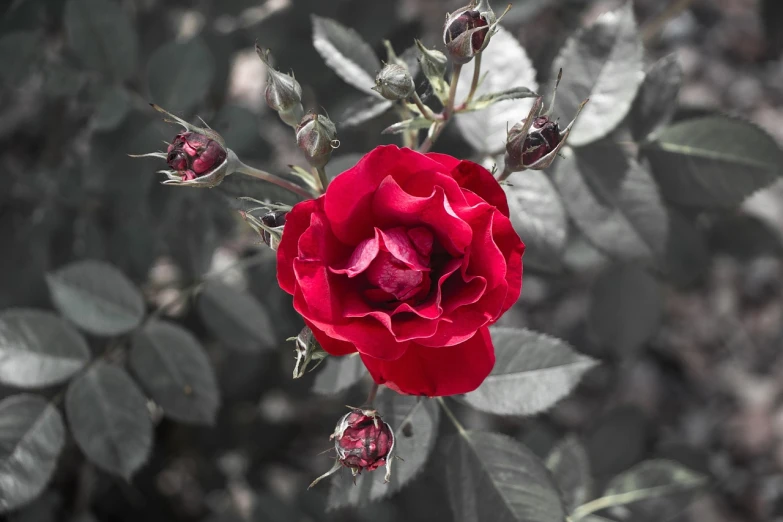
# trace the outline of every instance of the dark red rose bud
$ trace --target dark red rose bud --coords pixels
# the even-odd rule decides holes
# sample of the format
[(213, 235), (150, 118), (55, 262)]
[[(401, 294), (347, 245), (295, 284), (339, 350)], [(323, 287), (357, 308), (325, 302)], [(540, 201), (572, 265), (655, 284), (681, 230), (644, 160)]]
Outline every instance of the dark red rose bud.
[(499, 20), (489, 5), (488, 0), (472, 1), (471, 4), (449, 15), (444, 26), (443, 39), (449, 55), (455, 64), (466, 64), (486, 48)]
[(345, 467), (351, 468), (355, 475), (364, 470), (372, 471), (386, 464), (394, 445), (394, 435), (389, 425), (381, 420), (380, 416), (376, 412), (369, 410), (355, 409), (339, 421), (333, 436), (338, 459)]
[(167, 152), (167, 162), (170, 168), (181, 176), (182, 181), (189, 181), (206, 175), (223, 165), (227, 157), (227, 152), (221, 144), (207, 136), (189, 131), (178, 134), (169, 146)]
[(375, 410), (355, 408), (339, 420), (329, 440), (334, 440), (337, 459), (332, 469), (311, 483), (310, 488), (324, 478), (332, 474), (342, 467), (350, 468), (354, 477), (364, 471), (373, 471), (380, 467), (385, 465), (387, 469), (385, 477), (386, 482), (390, 480), (392, 454), (394, 446), (394, 434), (388, 423), (384, 422)]
[(524, 142), (523, 147), (522, 161), (524, 166), (529, 166), (556, 149), (561, 140), (560, 130), (557, 122), (551, 120), (546, 116), (540, 116), (534, 120), (528, 135)]
[[(266, 226), (272, 229), (276, 229), (284, 226), (285, 224), (287, 212), (281, 211), (274, 211), (266, 214), (261, 218), (261, 222)], [(261, 235), (265, 244), (276, 249), (277, 244), (273, 246), (273, 238), (269, 231), (263, 230)]]

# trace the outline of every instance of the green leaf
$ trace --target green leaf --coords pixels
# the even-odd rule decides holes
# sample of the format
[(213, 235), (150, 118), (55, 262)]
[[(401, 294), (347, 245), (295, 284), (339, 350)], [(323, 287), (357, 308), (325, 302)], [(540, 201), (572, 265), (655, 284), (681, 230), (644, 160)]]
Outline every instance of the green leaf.
[(219, 340), (231, 348), (240, 351), (255, 352), (265, 349), (272, 349), (277, 345), (272, 322), (266, 309), (249, 293), (235, 289), (219, 281), (209, 281), (205, 285), (198, 299), (197, 308), (200, 316), (211, 333)]
[(741, 120), (723, 116), (711, 116), (684, 121), (663, 129), (652, 142), (643, 144), (643, 152), (650, 162), (654, 176), (660, 185), (664, 198), (679, 205), (710, 209), (733, 208), (743, 202), (749, 195), (769, 185), (780, 177), (783, 172), (783, 153), (773, 138), (764, 131), (752, 124)]
[(568, 121), (576, 115), (580, 103), (586, 99), (590, 99), (573, 128), (568, 143), (573, 146), (583, 146), (606, 136), (622, 122), (630, 110), (644, 76), (643, 69), (643, 48), (634, 18), (631, 4), (627, 3), (623, 8), (601, 15), (597, 21), (568, 40), (555, 61), (553, 78), (557, 76), (557, 71), (562, 68), (563, 74), (553, 114)]
[(526, 87), (515, 87), (502, 91), (483, 95), (476, 98), (471, 102), (467, 110), (470, 111), (474, 111), (486, 109), (496, 103), (503, 101), (538, 97), (537, 94)]
[(131, 102), (129, 94), (123, 87), (111, 86), (103, 90), (98, 98), (93, 117), (93, 128), (98, 131), (110, 131), (116, 129), (124, 120), (128, 114), (131, 108)]
[(608, 139), (581, 149), (562, 148), (564, 157), (556, 162), (552, 178), (561, 196), (566, 209), (575, 224), (589, 241), (608, 255), (624, 260), (641, 261), (658, 265), (665, 254), (668, 230), (668, 216), (654, 180), (648, 171), (615, 143)]
[(529, 170), (511, 177), (508, 184), (503, 187), (507, 195), (511, 219), (514, 228), (525, 243), (525, 266), (551, 272), (560, 269), (568, 235), (568, 221), (564, 206), (560, 196), (547, 175), (541, 171)]
[(136, 71), (138, 59), (138, 36), (128, 16), (116, 2), (109, 0), (68, 0), (65, 8), (64, 19), (65, 29), (70, 47), (86, 66), (99, 71), (116, 81), (123, 81), (133, 76)]
[(501, 520), (508, 522), (563, 522), (567, 513), (550, 474), (542, 462), (528, 449), (520, 443), (506, 436), (494, 433), (469, 431), (452, 436), (444, 452), (448, 457), (446, 461), (447, 485), (452, 511), (457, 522), (496, 522)]
[(26, 76), (37, 57), (40, 37), (36, 32), (29, 31), (16, 31), (3, 35), (0, 39), (0, 59), (3, 65), (0, 69), (0, 81), (10, 87), (17, 87)]
[(325, 395), (331, 395), (339, 393), (347, 389), (360, 381), (363, 377), (367, 375), (367, 371), (359, 355), (348, 355), (340, 357), (327, 357), (323, 369), (317, 373), (313, 386), (312, 391), (318, 394)]
[(678, 105), (678, 95), (683, 82), (683, 71), (676, 54), (671, 54), (660, 59), (646, 72), (645, 77), (632, 107), (630, 115), (630, 123), (633, 136), (638, 141), (643, 140), (655, 132), (670, 121)]
[(496, 357), (496, 363), (491, 373), (478, 389), (465, 395), (466, 402), (475, 408), (494, 414), (519, 416), (536, 414), (549, 408), (567, 395), (579, 382), (584, 374), (596, 364), (595, 360), (574, 351), (565, 341), (525, 329), (494, 327), (491, 331)]
[[(502, 27), (498, 27), (499, 31), (493, 37), (490, 45), (482, 53), (482, 70), (489, 71), (475, 93), (479, 97), (514, 88), (525, 88), (535, 91), (538, 87), (535, 70), (527, 54), (513, 35)], [(527, 116), (532, 105), (532, 101), (507, 100), (492, 105), (485, 110), (456, 115), (456, 123), (465, 140), (477, 151), (492, 155), (504, 149), (508, 129)], [(467, 98), (472, 80), (475, 60), (462, 67), (457, 88), (457, 101)]]
[(0, 513), (4, 513), (22, 506), (40, 495), (53, 473), (65, 441), (65, 429), (60, 413), (42, 397), (25, 394), (6, 397), (0, 404)]
[(90, 353), (87, 343), (76, 329), (56, 315), (48, 312), (26, 309), (10, 309), (0, 313), (0, 382), (6, 385), (25, 388), (42, 387), (63, 382), (83, 368), (90, 358)]
[(379, 98), (379, 94), (372, 90), (377, 72), (381, 69), (381, 64), (373, 50), (355, 30), (346, 27), (331, 19), (312, 15), (313, 31), (313, 45), (329, 67), (333, 69), (345, 82), (370, 95)]
[(65, 401), (65, 407), (70, 427), (77, 444), (89, 460), (105, 471), (130, 480), (134, 473), (146, 462), (153, 445), (152, 425), (144, 396), (128, 374), (120, 368), (98, 362), (68, 386)]
[(589, 514), (607, 508), (626, 505), (644, 500), (659, 498), (695, 490), (707, 484), (707, 478), (687, 468), (676, 462), (667, 460), (650, 460), (641, 463), (613, 479), (608, 485), (602, 497), (578, 508), (573, 512), (572, 517), (573, 522), (577, 522)]
[(349, 472), (339, 474), (332, 479), (328, 502), (328, 510), (351, 505), (360, 505), (379, 500), (396, 493), (422, 471), (433, 448), (437, 437), (439, 417), (440, 412), (435, 402), (424, 398), (401, 395), (385, 388), (379, 394), (374, 406), (393, 430), (395, 435), (393, 454), (404, 460), (393, 459), (390, 483), (384, 484), (382, 471), (366, 472), (358, 476), (355, 487)]
[(620, 355), (633, 354), (647, 342), (657, 330), (662, 314), (662, 298), (658, 283), (648, 272), (635, 264), (608, 266), (603, 273), (597, 278), (591, 290), (591, 301), (588, 316), (588, 327), (591, 334), (597, 341)]
[(213, 425), (220, 403), (220, 394), (212, 367), (206, 353), (198, 341), (190, 332), (175, 324), (166, 322), (152, 322), (134, 335), (132, 347), (129, 356), (130, 365), (142, 386), (170, 418), (187, 423)]
[(565, 438), (556, 445), (547, 457), (546, 464), (552, 475), (562, 495), (564, 503), (568, 512), (592, 498), (592, 480), (588, 456), (584, 447), (576, 436), (571, 435)]
[(186, 113), (192, 110), (205, 98), (211, 87), (215, 77), (215, 66), (212, 54), (206, 44), (199, 37), (186, 42), (169, 42), (158, 48), (150, 57), (147, 68), (148, 89), (153, 102), (173, 113)]
[(145, 309), (142, 295), (132, 282), (116, 268), (104, 262), (87, 260), (70, 264), (56, 271), (47, 274), (46, 279), (53, 302), (60, 312), (79, 327), (92, 334), (110, 336), (126, 333), (136, 328), (144, 317)]

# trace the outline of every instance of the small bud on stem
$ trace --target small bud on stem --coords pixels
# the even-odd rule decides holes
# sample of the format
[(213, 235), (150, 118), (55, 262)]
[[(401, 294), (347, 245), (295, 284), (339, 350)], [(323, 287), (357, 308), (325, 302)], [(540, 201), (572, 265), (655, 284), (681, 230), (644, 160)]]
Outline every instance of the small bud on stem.
[(304, 117), (296, 128), (296, 137), (298, 146), (311, 166), (317, 169), (323, 169), (330, 159), (333, 150), (339, 143), (336, 139), (336, 128), (333, 122), (325, 116), (312, 112)]
[(375, 79), (376, 85), (372, 88), (387, 99), (393, 101), (405, 100), (413, 94), (415, 90), (415, 86), (412, 78), (406, 67), (396, 64), (387, 64), (378, 74)]
[(302, 104), (302, 88), (293, 76), (278, 72), (269, 64), (269, 51), (263, 49), (256, 44), (256, 52), (266, 66), (268, 75), (265, 91), (265, 99), (268, 106), (277, 112), (282, 120), (290, 126), (295, 128), (305, 114)]

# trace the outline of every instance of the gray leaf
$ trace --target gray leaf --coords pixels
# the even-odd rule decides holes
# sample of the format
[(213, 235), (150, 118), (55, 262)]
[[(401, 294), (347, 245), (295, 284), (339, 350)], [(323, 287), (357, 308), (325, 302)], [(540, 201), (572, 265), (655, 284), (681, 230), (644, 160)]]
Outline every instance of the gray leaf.
[(4, 65), (0, 69), (0, 80), (6, 85), (10, 87), (15, 87), (19, 85), (29, 71), (33, 63), (40, 48), (39, 45), (40, 36), (34, 32), (18, 31), (3, 35), (0, 39), (0, 59)]
[(35, 498), (41, 493), (51, 477), (64, 444), (65, 430), (60, 413), (42, 397), (32, 395), (22, 394), (5, 398), (0, 404), (0, 513), (5, 513), (21, 506)]
[(145, 307), (142, 295), (132, 282), (116, 268), (104, 262), (87, 260), (70, 264), (56, 271), (47, 274), (46, 279), (53, 302), (60, 312), (79, 327), (92, 334), (110, 336), (129, 332), (139, 325), (145, 313)]
[(200, 316), (211, 333), (219, 340), (231, 348), (239, 351), (252, 352), (274, 348), (276, 344), (273, 326), (266, 309), (250, 294), (236, 289), (218, 281), (208, 281), (198, 299), (197, 308)]
[(328, 357), (324, 365), (325, 367), (317, 373), (313, 386), (312, 391), (318, 394), (325, 395), (333, 395), (347, 389), (360, 381), (368, 373), (359, 355), (349, 355), (340, 357)]
[(99, 362), (69, 385), (65, 400), (65, 407), (72, 433), (78, 445), (90, 461), (105, 471), (121, 476), (128, 480), (146, 461), (152, 448), (152, 425), (144, 396), (125, 370)]
[(644, 153), (650, 162), (654, 176), (660, 185), (664, 198), (679, 205), (716, 209), (736, 207), (749, 195), (769, 185), (783, 174), (783, 153), (775, 141), (764, 131), (750, 123), (723, 116), (711, 116), (677, 123), (662, 130), (654, 141), (644, 144)]
[(568, 394), (579, 382), (584, 374), (596, 364), (595, 360), (576, 352), (564, 341), (525, 329), (494, 327), (491, 331), (496, 357), (496, 363), (491, 373), (478, 389), (465, 395), (466, 402), (475, 408), (491, 413), (502, 415), (532, 415), (548, 409)]
[(199, 37), (186, 42), (169, 42), (158, 48), (150, 57), (147, 68), (148, 89), (153, 102), (173, 113), (185, 113), (195, 108), (205, 97), (212, 85), (215, 75), (215, 67), (213, 55), (205, 43)]
[(384, 113), (392, 107), (393, 103), (389, 100), (381, 99), (373, 96), (369, 96), (360, 99), (349, 106), (343, 111), (337, 122), (341, 127), (355, 127)]
[(371, 47), (367, 44), (357, 32), (340, 24), (332, 19), (312, 15), (313, 31), (313, 45), (329, 67), (333, 69), (345, 82), (374, 97), (381, 96), (371, 89), (375, 84), (375, 76), (381, 68), (381, 64)]
[(631, 3), (627, 3), (623, 8), (602, 15), (589, 27), (579, 32), (568, 40), (555, 62), (554, 69), (556, 77), (559, 69), (563, 68), (563, 75), (556, 101), (554, 115), (569, 121), (574, 117), (581, 102), (586, 99), (590, 99), (573, 128), (568, 141), (573, 146), (583, 146), (606, 136), (620, 124), (628, 113), (643, 79), (643, 49), (633, 15)]
[[(622, 506), (644, 500), (653, 499), (691, 491), (701, 487), (707, 483), (707, 478), (673, 461), (665, 460), (650, 460), (641, 463), (614, 478), (608, 485), (602, 497), (604, 507)], [(574, 522), (584, 519), (589, 511), (577, 509), (572, 516)]]
[(333, 478), (328, 501), (328, 509), (334, 509), (350, 505), (360, 505), (385, 498), (397, 492), (421, 472), (434, 446), (438, 430), (439, 410), (435, 402), (424, 398), (401, 395), (385, 388), (379, 393), (375, 407), (382, 416), (384, 421), (390, 424), (395, 434), (395, 443), (393, 454), (404, 460), (393, 460), (391, 478), (388, 484), (383, 483), (383, 469), (364, 473), (357, 478), (355, 486), (349, 473), (341, 473)]
[(551, 472), (558, 487), (562, 494), (565, 505), (569, 513), (592, 498), (592, 480), (588, 456), (584, 447), (576, 436), (571, 435), (565, 438), (556, 445), (547, 457), (546, 466)]
[(548, 271), (556, 270), (560, 268), (568, 234), (568, 222), (564, 206), (559, 194), (546, 174), (541, 171), (528, 170), (522, 173), (515, 174), (504, 188), (507, 195), (511, 219), (513, 226), (526, 245), (525, 256), (525, 265)]
[(101, 72), (115, 80), (123, 81), (131, 77), (136, 71), (138, 56), (138, 39), (136, 31), (126, 13), (116, 2), (108, 0), (68, 0), (65, 8), (64, 19), (65, 28), (69, 44), (85, 65)]
[(670, 121), (677, 107), (678, 96), (683, 80), (683, 70), (677, 59), (676, 54), (671, 54), (659, 60), (647, 71), (631, 110), (630, 117), (630, 123), (633, 136), (637, 141), (641, 141), (648, 137)]
[(658, 328), (662, 311), (662, 298), (658, 283), (648, 272), (635, 264), (610, 266), (597, 278), (591, 291), (591, 303), (588, 316), (588, 325), (590, 332), (598, 342), (610, 348), (617, 354), (625, 355), (636, 351), (643, 346)]
[(459, 522), (564, 522), (566, 514), (564, 507), (549, 472), (538, 458), (522, 444), (506, 436), (494, 433), (470, 431), (452, 436), (445, 453), (449, 456), (446, 462), (448, 492), (455, 520)]
[(220, 403), (220, 394), (212, 367), (206, 353), (198, 341), (190, 332), (175, 324), (166, 322), (154, 322), (147, 325), (134, 336), (129, 358), (130, 365), (142, 386), (150, 395), (152, 399), (162, 407), (167, 416), (181, 422), (213, 425)]
[(90, 353), (86, 342), (79, 332), (55, 314), (43, 311), (23, 309), (11, 309), (0, 313), (0, 382), (6, 385), (27, 388), (48, 386), (64, 381), (83, 368), (90, 358)]
[(567, 212), (584, 235), (598, 248), (608, 254), (623, 260), (645, 261), (656, 265), (665, 255), (668, 230), (668, 217), (654, 181), (648, 171), (613, 142), (605, 140), (589, 147), (576, 150), (568, 148), (562, 149), (564, 157), (556, 163), (552, 178), (561, 196)]
[[(535, 70), (525, 51), (511, 33), (499, 26), (499, 31), (493, 36), (489, 46), (482, 54), (482, 70), (489, 72), (476, 92), (477, 97), (491, 94), (517, 87), (525, 87), (533, 91), (538, 89)], [(524, 100), (509, 100), (496, 103), (485, 110), (456, 115), (456, 123), (465, 140), (479, 152), (494, 154), (504, 149), (508, 128), (527, 116), (532, 105), (532, 99)], [(472, 80), (475, 60), (462, 67), (457, 90), (457, 102), (461, 102), (468, 94)]]
[(93, 118), (93, 127), (98, 131), (110, 131), (116, 129), (122, 122), (128, 114), (131, 108), (129, 95), (123, 87), (112, 86), (105, 89), (101, 94), (97, 102)]

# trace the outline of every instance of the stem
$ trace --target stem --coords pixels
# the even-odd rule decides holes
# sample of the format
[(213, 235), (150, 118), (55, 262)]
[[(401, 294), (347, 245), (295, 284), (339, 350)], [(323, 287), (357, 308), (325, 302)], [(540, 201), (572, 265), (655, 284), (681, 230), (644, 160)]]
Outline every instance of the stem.
[(237, 159), (235, 171), (273, 184), (285, 189), (302, 197), (305, 199), (311, 199), (314, 197), (310, 192), (296, 184), (272, 174), (249, 166), (241, 162)]
[(316, 167), (315, 169), (322, 189), (322, 193), (325, 193), (328, 185), (329, 181), (324, 168), (320, 166), (320, 168)]
[(448, 98), (446, 102), (444, 110), (436, 125), (435, 131), (432, 134), (432, 136), (428, 136), (418, 149), (418, 152), (423, 153), (429, 152), (433, 145), (445, 128), (454, 111), (456, 92), (462, 66), (461, 64), (455, 64), (453, 68)]
[(459, 421), (451, 410), (446, 404), (442, 397), (437, 397), (438, 403), (454, 425), (455, 427), (461, 435), (465, 436), (467, 435), (467, 431)]
[(419, 110), (425, 118), (431, 121), (436, 121), (439, 119), (430, 108), (425, 105), (424, 104), (418, 94), (414, 91), (411, 97), (414, 102)]
[(506, 180), (513, 172), (506, 167), (504, 165), (504, 169), (499, 177), (497, 178), (499, 182), (502, 181)]
[[(407, 148), (414, 149), (417, 139), (418, 131), (409, 129), (402, 133), (402, 145)], [(407, 120), (411, 118), (412, 114), (404, 102), (400, 102), (395, 105), (395, 108), (399, 116), (401, 121)]]
[(372, 407), (376, 398), (379, 387), (379, 385), (374, 381), (371, 388), (365, 403), (365, 405), (370, 408)]
[(443, 114), (443, 120), (448, 121), (453, 113), (455, 102), (457, 85), (459, 80), (460, 74), (462, 68), (462, 64), (455, 64), (452, 73), (452, 78), (450, 84), (449, 96)]
[(480, 77), (481, 68), (482, 52), (475, 57), (474, 62), (474, 71), (471, 85), (469, 93), (466, 99), (463, 104), (466, 108), (472, 100), (476, 92), (478, 85)]
[(261, 250), (256, 254), (241, 260), (226, 268), (203, 276), (202, 280), (182, 290), (175, 299), (161, 305), (150, 314), (149, 320), (153, 320), (159, 318), (166, 310), (188, 298), (202, 286), (207, 279), (220, 276), (229, 271), (244, 268), (249, 268), (263, 261), (267, 256), (266, 250)]

